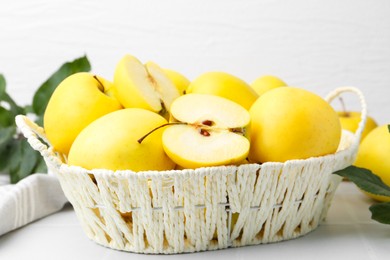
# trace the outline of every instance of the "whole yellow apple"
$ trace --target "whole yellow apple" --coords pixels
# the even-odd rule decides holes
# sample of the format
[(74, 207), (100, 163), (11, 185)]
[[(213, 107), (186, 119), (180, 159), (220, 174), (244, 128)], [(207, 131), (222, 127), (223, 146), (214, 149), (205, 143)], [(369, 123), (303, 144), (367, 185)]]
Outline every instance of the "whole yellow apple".
[(181, 95), (185, 94), (190, 82), (185, 76), (177, 71), (165, 68), (164, 67), (164, 71), (168, 77), (174, 84), (178, 90)]
[(284, 81), (277, 77), (272, 75), (265, 75), (256, 79), (251, 85), (251, 86), (256, 92), (259, 96), (260, 96), (269, 90), (280, 87), (287, 86), (287, 85)]
[(254, 90), (245, 82), (239, 78), (230, 74), (223, 72), (208, 72), (201, 75), (191, 82), (186, 92), (187, 93), (209, 94), (218, 96), (223, 97), (230, 100), (235, 102), (242, 106), (246, 109), (249, 110), (254, 101), (259, 97)]
[(150, 134), (141, 144), (137, 141), (147, 133), (168, 122), (161, 116), (148, 110), (136, 108), (127, 108), (106, 115), (96, 120), (84, 129), (75, 140), (70, 150), (68, 160), (68, 165), (74, 165), (89, 169), (131, 170), (135, 171), (156, 170), (167, 170), (174, 169), (175, 165), (164, 152), (162, 144), (162, 137), (163, 129), (159, 129)]
[[(359, 123), (361, 120), (361, 113), (359, 112), (351, 111), (347, 112), (341, 111), (336, 112), (338, 113), (340, 120), (342, 128), (342, 129), (350, 131), (354, 133), (358, 129)], [(361, 141), (363, 140), (368, 133), (372, 130), (377, 127), (377, 124), (372, 117), (367, 116), (366, 123), (364, 127), (364, 129), (361, 136)]]
[[(361, 143), (359, 147), (357, 158), (355, 164), (355, 166), (368, 169), (372, 171), (376, 175), (381, 178), (381, 179), (386, 185), (390, 186), (390, 135), (389, 130), (387, 125), (383, 125), (378, 127), (377, 127), (369, 133), (367, 135)], [(375, 199), (379, 201), (390, 201), (390, 197), (375, 195), (369, 193), (365, 193)]]
[(122, 108), (119, 102), (113, 97), (107, 94), (108, 88), (103, 84), (109, 82), (90, 73), (82, 72), (71, 75), (60, 83), (52, 95), (49, 101), (44, 114), (44, 127), (46, 135), (48, 139), (56, 151), (60, 152), (67, 155), (72, 144), (77, 135), (88, 125), (99, 117)]
[(341, 136), (341, 126), (337, 114), (331, 106), (323, 99), (317, 95), (306, 90), (294, 87), (288, 87), (284, 88), (276, 88), (265, 93), (254, 103), (250, 110), (251, 120), (251, 147), (249, 157), (250, 162), (283, 162), (293, 159), (303, 159), (335, 153), (338, 147)]

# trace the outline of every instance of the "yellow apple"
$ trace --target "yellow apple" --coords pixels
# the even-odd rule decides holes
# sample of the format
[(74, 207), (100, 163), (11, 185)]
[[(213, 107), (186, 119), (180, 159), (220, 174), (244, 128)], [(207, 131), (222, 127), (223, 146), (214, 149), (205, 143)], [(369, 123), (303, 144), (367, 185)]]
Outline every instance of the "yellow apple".
[(331, 106), (323, 99), (317, 95), (306, 90), (294, 87), (287, 87), (285, 88), (276, 88), (265, 93), (254, 103), (250, 110), (252, 122), (251, 133), (251, 147), (249, 158), (250, 162), (283, 162), (293, 159), (303, 159), (335, 153), (338, 147), (341, 136), (341, 125), (337, 114)]
[[(352, 111), (346, 112), (342, 111), (338, 111), (339, 118), (341, 123), (342, 129), (350, 131), (354, 133), (358, 129), (359, 123), (361, 120), (361, 113)], [(377, 124), (372, 117), (367, 116), (366, 123), (363, 131), (361, 137), (361, 141), (363, 140), (368, 133), (372, 130), (377, 127)]]
[(205, 166), (212, 166), (234, 164), (241, 162), (247, 157), (249, 150), (250, 143), (248, 139), (248, 128), (250, 121), (250, 117), (248, 111), (236, 103), (224, 98), (212, 95), (204, 94), (186, 94), (176, 99), (171, 106), (171, 113), (174, 120), (171, 126), (167, 127), (163, 134), (163, 146), (165, 151), (171, 159), (183, 168), (197, 168)]
[(259, 96), (260, 96), (269, 90), (280, 87), (287, 86), (287, 85), (284, 81), (277, 77), (272, 75), (266, 75), (258, 78), (251, 84), (251, 86), (256, 92)]
[(149, 62), (144, 65), (136, 57), (129, 55), (125, 55), (119, 62), (116, 67), (114, 75), (114, 84), (117, 97), (123, 106), (127, 108), (142, 108), (165, 115), (174, 99), (181, 95), (173, 83), (159, 66), (153, 62)]
[[(378, 127), (377, 127), (369, 133), (367, 135), (361, 143), (359, 147), (357, 158), (354, 166), (365, 168), (370, 170), (379, 177), (386, 185), (390, 186), (390, 135), (389, 130), (387, 125), (383, 125)], [(366, 193), (371, 197), (379, 201), (390, 201), (390, 197), (388, 197)]]
[(72, 144), (77, 135), (89, 124), (98, 118), (106, 114), (122, 108), (119, 102), (105, 92), (110, 90), (103, 84), (109, 82), (90, 73), (82, 72), (71, 75), (61, 82), (52, 95), (49, 101), (44, 114), (44, 128), (48, 139), (56, 151), (60, 152), (67, 155)]
[(208, 72), (201, 75), (191, 82), (186, 92), (187, 93), (209, 94), (218, 96), (226, 98), (237, 103), (246, 109), (249, 110), (249, 109), (253, 103), (258, 97), (255, 91), (245, 82), (239, 78), (230, 74), (223, 72)]
[(98, 119), (85, 128), (79, 135), (74, 142), (69, 153), (68, 162), (69, 165), (74, 165), (89, 169), (131, 170), (135, 171), (154, 170), (167, 170), (174, 169), (175, 165), (167, 156), (164, 152), (161, 141), (163, 129), (159, 129), (150, 134), (141, 144), (137, 140), (146, 133), (168, 121), (161, 116), (148, 110), (136, 108), (127, 108), (109, 114)]
[(174, 70), (164, 68), (164, 71), (169, 78), (174, 84), (178, 90), (181, 95), (185, 94), (190, 82), (184, 75)]

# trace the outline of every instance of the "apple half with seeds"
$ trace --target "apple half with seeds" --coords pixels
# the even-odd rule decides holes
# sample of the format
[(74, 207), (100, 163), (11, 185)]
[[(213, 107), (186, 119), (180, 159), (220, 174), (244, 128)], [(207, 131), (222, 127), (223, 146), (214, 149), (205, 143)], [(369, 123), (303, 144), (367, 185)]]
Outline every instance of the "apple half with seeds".
[(162, 140), (164, 149), (168, 156), (176, 163), (184, 168), (196, 168), (210, 166), (226, 165), (235, 164), (244, 160), (247, 156), (249, 152), (250, 144), (248, 132), (250, 121), (250, 116), (247, 110), (233, 101), (217, 96), (205, 94), (187, 94), (176, 99), (171, 106), (171, 123), (164, 131)]
[(174, 99), (180, 96), (179, 92), (172, 81), (168, 78), (163, 69), (153, 62), (149, 62), (144, 65), (135, 57), (131, 55), (125, 55), (117, 64), (114, 75), (114, 85), (116, 89), (116, 96), (125, 108), (143, 108), (158, 113), (162, 115), (166, 115)]

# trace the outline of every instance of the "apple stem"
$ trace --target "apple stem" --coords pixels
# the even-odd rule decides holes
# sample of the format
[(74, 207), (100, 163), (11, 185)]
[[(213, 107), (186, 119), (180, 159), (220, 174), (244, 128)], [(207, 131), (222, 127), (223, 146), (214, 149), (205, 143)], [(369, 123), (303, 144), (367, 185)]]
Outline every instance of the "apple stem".
[(98, 82), (100, 87), (99, 88), (104, 94), (104, 86), (101, 81), (100, 81), (96, 75), (94, 75), (93, 78)]
[(144, 139), (155, 131), (166, 126), (175, 125), (184, 125), (187, 123), (179, 122), (175, 122), (173, 123), (167, 123), (159, 126), (155, 128), (139, 139), (137, 141), (140, 145)]
[(342, 97), (339, 97), (339, 101), (340, 101), (343, 113), (343, 115), (348, 117), (350, 114), (346, 109), (345, 103)]

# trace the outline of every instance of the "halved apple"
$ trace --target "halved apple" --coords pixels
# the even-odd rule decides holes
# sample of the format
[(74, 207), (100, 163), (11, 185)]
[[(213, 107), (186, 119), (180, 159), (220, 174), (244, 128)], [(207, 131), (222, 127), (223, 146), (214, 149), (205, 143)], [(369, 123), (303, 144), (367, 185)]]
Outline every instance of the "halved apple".
[(170, 126), (163, 132), (163, 147), (168, 156), (176, 163), (184, 168), (196, 168), (206, 166), (228, 165), (243, 161), (248, 155), (250, 145), (248, 131), (250, 120), (250, 115), (246, 109), (234, 102), (224, 98), (212, 95), (204, 94), (187, 94), (178, 98), (172, 103), (170, 112), (172, 121)]
[(118, 99), (125, 108), (130, 108), (134, 107), (147, 109), (164, 115), (169, 108), (174, 99), (181, 95), (173, 83), (159, 66), (151, 61), (144, 65), (135, 57), (131, 55), (125, 55), (119, 62), (116, 67), (114, 75), (114, 85), (116, 89), (116, 94)]
[(190, 84), (190, 82), (188, 78), (179, 72), (175, 70), (165, 68), (163, 69), (165, 73), (170, 79), (174, 84), (178, 90), (181, 95), (186, 94), (186, 90)]

